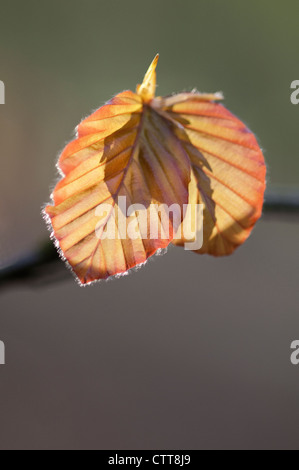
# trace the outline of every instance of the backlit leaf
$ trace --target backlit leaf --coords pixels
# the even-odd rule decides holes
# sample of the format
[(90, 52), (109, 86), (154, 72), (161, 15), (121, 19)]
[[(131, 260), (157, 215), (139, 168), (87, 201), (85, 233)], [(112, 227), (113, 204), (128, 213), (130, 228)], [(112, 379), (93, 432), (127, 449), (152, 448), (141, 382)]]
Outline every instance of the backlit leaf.
[[(184, 93), (165, 98), (155, 98), (157, 55), (145, 76), (142, 84), (137, 86), (136, 93), (126, 91), (117, 95), (78, 126), (76, 139), (67, 145), (60, 157), (58, 165), (62, 176), (52, 195), (53, 204), (46, 207), (45, 214), (51, 225), (57, 245), (82, 285), (123, 273), (145, 262), (148, 258), (171, 242), (181, 245), (185, 243), (184, 235), (178, 240), (173, 240), (177, 235), (177, 229), (184, 220), (184, 207), (188, 202), (204, 204), (203, 246), (200, 252), (216, 255), (229, 254), (247, 238), (254, 224), (261, 214), (265, 184), (265, 167), (262, 154), (253, 135), (243, 124), (217, 101), (221, 98), (219, 94)], [(156, 236), (152, 237), (149, 226), (141, 222), (139, 206), (128, 213), (127, 206), (137, 205), (146, 209), (143, 215), (149, 220), (153, 210), (158, 227)], [(168, 217), (168, 209), (174, 206), (178, 208), (176, 217)], [(108, 237), (112, 226), (117, 228), (116, 236)]]
[[(188, 186), (190, 179), (190, 162), (177, 137), (172, 133), (167, 121), (146, 104), (153, 87), (156, 59), (145, 78), (145, 82), (150, 87), (140, 86), (141, 95), (127, 91), (118, 95), (88, 118), (78, 126), (78, 137), (65, 148), (59, 160), (59, 167), (65, 176), (57, 185), (53, 194), (54, 206), (48, 206), (45, 211), (50, 218), (55, 237), (63, 254), (82, 284), (122, 273), (144, 262), (159, 249), (167, 247), (173, 236), (174, 230), (172, 220), (168, 219), (165, 227), (165, 218), (161, 217), (160, 230), (165, 235), (153, 240), (146, 233), (138, 233), (136, 239), (128, 238), (103, 239), (102, 234), (113, 217), (119, 227), (118, 214), (124, 217), (125, 211), (117, 204), (120, 198), (126, 198), (129, 205), (141, 204), (150, 210), (151, 205), (168, 205), (177, 204), (182, 208), (188, 201)], [(136, 230), (138, 230), (137, 213), (125, 218), (126, 228), (136, 220)], [(104, 212), (100, 218), (101, 207), (103, 204)], [(112, 208), (106, 212), (104, 208), (108, 205)]]
[[(266, 169), (263, 156), (258, 144), (252, 132), (247, 129), (245, 125), (223, 106), (216, 102), (220, 99), (219, 95), (205, 95), (186, 93), (163, 99), (157, 99), (159, 108), (174, 122), (173, 131), (183, 143), (184, 147), (190, 158), (192, 167), (192, 176), (189, 188), (189, 201), (204, 205), (203, 232), (203, 246), (198, 252), (218, 256), (231, 254), (234, 250), (248, 238), (255, 223), (261, 215), (264, 198)], [(183, 245), (186, 240), (174, 240), (174, 244)]]

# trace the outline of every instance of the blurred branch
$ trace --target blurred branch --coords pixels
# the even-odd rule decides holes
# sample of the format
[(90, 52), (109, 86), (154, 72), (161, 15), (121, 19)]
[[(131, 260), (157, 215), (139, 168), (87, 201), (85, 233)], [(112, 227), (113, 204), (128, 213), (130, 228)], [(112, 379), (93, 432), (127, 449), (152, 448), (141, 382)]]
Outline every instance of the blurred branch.
[(52, 241), (49, 240), (39, 249), (6, 267), (0, 269), (0, 291), (5, 286), (17, 283), (27, 284), (33, 287), (37, 287), (50, 284), (61, 280), (70, 275), (63, 262), (60, 258)]
[(282, 215), (290, 216), (293, 215), (299, 215), (299, 193), (289, 193), (285, 194), (281, 193), (270, 193), (266, 195), (266, 199), (264, 205), (263, 212), (265, 215), (272, 214), (278, 217)]
[[(17, 283), (28, 284), (34, 287), (51, 284), (71, 276), (64, 263), (60, 259), (58, 254), (51, 240), (49, 240), (39, 249), (35, 252), (0, 270), (0, 289), (7, 286)], [(282, 221), (289, 220), (299, 221), (299, 193), (291, 193), (285, 194), (276, 192), (267, 194), (263, 211), (263, 217), (265, 221), (270, 218)]]

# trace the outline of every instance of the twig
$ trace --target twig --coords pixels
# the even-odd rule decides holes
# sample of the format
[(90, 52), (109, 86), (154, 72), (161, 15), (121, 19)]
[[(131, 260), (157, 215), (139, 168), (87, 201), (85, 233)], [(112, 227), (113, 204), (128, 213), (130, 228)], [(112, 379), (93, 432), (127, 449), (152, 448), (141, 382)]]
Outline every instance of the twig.
[(59, 256), (53, 242), (49, 240), (39, 249), (32, 253), (22, 258), (8, 266), (0, 270), (0, 291), (5, 286), (17, 283), (28, 284), (34, 287), (56, 282), (66, 278), (69, 273)]
[[(55, 248), (51, 241), (46, 241), (44, 245), (35, 252), (0, 270), (0, 289), (18, 283), (29, 285), (34, 287), (57, 282), (70, 276), (68, 271), (65, 267), (64, 263), (61, 261)], [(291, 194), (280, 194), (276, 193), (267, 194), (263, 211), (263, 217), (266, 221), (268, 217), (272, 219), (285, 220), (285, 219), (299, 221), (299, 193)]]
[(278, 193), (270, 193), (266, 195), (266, 200), (265, 200), (263, 212), (265, 215), (272, 214), (279, 216), (282, 214), (287, 215), (299, 215), (299, 193), (280, 194)]

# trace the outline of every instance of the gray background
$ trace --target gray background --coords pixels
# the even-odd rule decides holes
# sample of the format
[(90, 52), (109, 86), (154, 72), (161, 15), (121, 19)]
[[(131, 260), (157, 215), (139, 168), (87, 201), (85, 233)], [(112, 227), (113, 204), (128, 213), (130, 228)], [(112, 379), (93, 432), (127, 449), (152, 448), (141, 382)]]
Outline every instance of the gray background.
[[(6, 343), (7, 365), (0, 368), (0, 449), (7, 449), (153, 449), (208, 449), (299, 448), (299, 368), (290, 364), (290, 342), (299, 338), (298, 279), (298, 220), (264, 218), (258, 225), (249, 241), (231, 257), (224, 259), (201, 257), (172, 247), (165, 256), (156, 258), (142, 269), (120, 280), (100, 284), (90, 288), (79, 288), (70, 276), (54, 284), (30, 288), (17, 286), (0, 291), (0, 339)], [(298, 131), (299, 107), (290, 104), (290, 83), (299, 78), (298, 51), (299, 36), (298, 23), (299, 5), (297, 1), (198, 1), (192, 0), (112, 1), (0, 0), (0, 78), (6, 84), (6, 104), (0, 107), (0, 267), (37, 248), (48, 237), (39, 209), (49, 198), (49, 190), (55, 178), (55, 157), (81, 118), (123, 89), (134, 89), (157, 51), (161, 54), (158, 70), (158, 93), (162, 95), (195, 87), (202, 91), (223, 91), (226, 97), (225, 104), (256, 132), (268, 161), (268, 188), (299, 186)]]

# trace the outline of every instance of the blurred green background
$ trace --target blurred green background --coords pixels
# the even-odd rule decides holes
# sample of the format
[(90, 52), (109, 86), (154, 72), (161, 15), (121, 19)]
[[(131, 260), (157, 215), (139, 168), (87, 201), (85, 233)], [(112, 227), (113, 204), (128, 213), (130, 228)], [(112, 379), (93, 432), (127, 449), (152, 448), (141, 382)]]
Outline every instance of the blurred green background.
[(61, 1), (37, 0), (1, 0), (0, 57), (0, 78), (6, 85), (6, 105), (0, 108), (1, 156), (1, 201), (1, 242), (6, 244), (2, 251), (1, 259), (36, 244), (44, 229), (39, 214), (41, 204), (49, 201), (49, 189), (56, 175), (54, 164), (58, 152), (73, 135), (73, 130), (82, 118), (123, 89), (135, 89), (155, 54), (160, 53), (158, 72), (158, 94), (165, 95), (196, 87), (201, 91), (224, 91), (226, 106), (243, 120), (255, 132), (264, 151), (268, 167), (268, 186), (299, 184), (298, 131), (299, 107), (290, 103), (290, 83), (299, 77), (298, 46), (298, 27), (299, 5), (297, 1), (260, 1), (242, 2), (235, 0), (196, 1), (192, 0), (134, 1), (65, 0)]
[[(126, 279), (82, 290), (71, 280), (30, 292), (20, 288), (0, 294), (0, 339), (6, 342), (9, 366), (0, 369), (1, 448), (152, 448), (210, 448), (297, 447), (299, 440), (298, 370), (289, 364), (289, 346), (299, 333), (298, 288), (298, 225), (288, 221), (260, 222), (249, 242), (231, 258), (218, 260), (187, 254), (174, 249), (166, 256)], [(225, 105), (254, 131), (264, 151), (268, 168), (268, 188), (299, 186), (298, 130), (299, 107), (290, 103), (290, 83), (299, 78), (299, 4), (297, 0), (254, 0), (247, 2), (232, 0), (138, 0), (0, 0), (0, 79), (6, 84), (6, 104), (0, 107), (0, 267), (35, 248), (49, 236), (40, 214), (42, 205), (47, 202), (57, 174), (55, 164), (58, 153), (73, 134), (73, 130), (80, 120), (123, 89), (136, 89), (155, 53), (160, 52), (157, 93), (163, 95), (196, 88), (200, 91), (224, 91)]]

